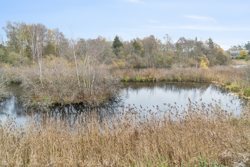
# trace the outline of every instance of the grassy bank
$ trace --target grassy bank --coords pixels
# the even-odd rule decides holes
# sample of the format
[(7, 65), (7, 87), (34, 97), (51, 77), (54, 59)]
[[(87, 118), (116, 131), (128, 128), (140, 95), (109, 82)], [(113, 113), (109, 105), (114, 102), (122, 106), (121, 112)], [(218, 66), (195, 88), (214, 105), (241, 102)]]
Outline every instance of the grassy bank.
[(249, 153), (250, 147), (250, 120), (249, 111), (242, 117), (236, 118), (214, 107), (210, 107), (203, 109), (193, 105), (183, 116), (179, 116), (168, 111), (160, 122), (153, 114), (142, 122), (137, 115), (131, 114), (135, 109), (131, 109), (119, 119), (113, 120), (103, 120), (101, 123), (93, 116), (78, 124), (73, 129), (62, 122), (55, 122), (47, 120), (43, 125), (31, 124), (27, 129), (21, 129), (9, 122), (5, 125), (0, 127), (0, 165), (5, 166), (106, 166), (186, 166), (184, 167), (193, 166), (201, 167), (208, 166), (230, 166), (237, 163), (243, 163), (247, 166), (250, 165), (250, 157)]
[(6, 65), (2, 67), (3, 75), (3, 79), (5, 83), (10, 84), (17, 84), (23, 89), (23, 93), (21, 98), (26, 106), (47, 106), (51, 105), (55, 103), (63, 104), (74, 103), (85, 103), (89, 105), (97, 105), (111, 98), (116, 90), (113, 86), (117, 83), (115, 80), (109, 73), (108, 69), (103, 66), (95, 66), (89, 62), (83, 61), (77, 61), (77, 69), (74, 63), (64, 59), (60, 58), (54, 58), (50, 59), (43, 59), (41, 74), (39, 68), (36, 64), (28, 66), (16, 67), (11, 67)]
[(6, 96), (7, 98), (9, 94), (8, 93), (6, 90), (6, 86), (4, 82), (2, 82), (2, 78), (0, 78), (0, 102), (6, 98)]
[(183, 82), (206, 83), (213, 83), (218, 85), (222, 87), (243, 97), (248, 98), (250, 97), (250, 83), (248, 79), (249, 77), (248, 71), (250, 71), (248, 68), (235, 68), (228, 66), (217, 66), (219, 67), (208, 68), (210, 69), (192, 68), (182, 68), (162, 69), (150, 68), (152, 69), (131, 70), (133, 69), (117, 70), (114, 74), (120, 81), (125, 83), (130, 82)]
[(8, 95), (8, 92), (7, 94), (6, 90), (4, 86), (0, 84), (0, 102), (5, 99)]
[(34, 65), (18, 67), (11, 67), (6, 65), (2, 66), (1, 79), (3, 83), (12, 84), (19, 84), (23, 91), (24, 92), (21, 98), (26, 106), (49, 106), (55, 104), (84, 103), (90, 105), (97, 105), (102, 103), (113, 97), (118, 89), (119, 81), (127, 83), (132, 82), (184, 82), (207, 83), (214, 83), (222, 87), (243, 97), (248, 98), (250, 97), (250, 83), (249, 68), (235, 68), (228, 66), (219, 66), (206, 69), (196, 68), (174, 68), (168, 69), (150, 68), (137, 70), (135, 69), (114, 69), (111, 67), (100, 65), (96, 65), (86, 61), (77, 61), (77, 68), (73, 62), (60, 58), (53, 58), (51, 59), (44, 59), (42, 65), (42, 71), (41, 75), (38, 66), (39, 65)]

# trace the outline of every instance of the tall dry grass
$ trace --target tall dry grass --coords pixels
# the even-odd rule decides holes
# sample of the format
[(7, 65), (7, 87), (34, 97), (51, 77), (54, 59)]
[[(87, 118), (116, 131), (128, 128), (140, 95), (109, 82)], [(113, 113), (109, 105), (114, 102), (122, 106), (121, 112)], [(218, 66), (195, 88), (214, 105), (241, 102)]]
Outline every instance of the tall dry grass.
[(157, 82), (161, 81), (170, 82), (215, 82), (230, 90), (238, 93), (243, 96), (250, 96), (250, 81), (249, 72), (245, 69), (238, 69), (228, 66), (213, 67), (208, 69), (192, 68), (183, 68), (161, 69), (151, 68), (138, 70), (134, 69), (126, 69), (116, 70), (106, 66), (95, 64), (88, 60), (77, 60), (77, 72), (80, 74), (76, 74), (76, 68), (75, 63), (61, 58), (53, 58), (43, 59), (41, 81), (40, 78), (39, 69), (37, 65), (17, 67), (11, 67), (6, 65), (0, 69), (2, 69), (1, 75), (3, 75), (3, 82), (12, 83), (22, 83), (21, 85), (25, 92), (22, 98), (26, 106), (48, 106), (55, 103), (67, 104), (70, 103), (83, 103), (97, 105), (111, 98), (116, 92), (118, 80), (125, 82)]
[(6, 82), (13, 83), (21, 83), (21, 86), (24, 90), (23, 96), (22, 98), (27, 106), (38, 105), (44, 106), (53, 104), (54, 103), (60, 103), (64, 104), (71, 103), (79, 103), (81, 102), (89, 104), (98, 104), (112, 97), (116, 89), (113, 87), (116, 83), (115, 79), (109, 74), (109, 70), (104, 66), (100, 65), (95, 65), (91, 62), (87, 60), (81, 60), (77, 61), (78, 66), (77, 68), (79, 75), (76, 74), (76, 67), (74, 62), (71, 62), (62, 58), (57, 58), (48, 58), (43, 60), (42, 67), (42, 74), (40, 79), (40, 75), (38, 66), (34, 64), (30, 66), (15, 67), (5, 66), (3, 69), (3, 73)]
[(128, 69), (118, 70), (114, 72), (114, 76), (118, 78), (123, 82), (182, 82), (207, 83), (211, 83), (216, 84), (246, 99), (250, 99), (250, 74), (249, 76), (250, 69), (249, 67), (243, 68), (236, 68), (229, 66), (219, 66), (217, 67), (213, 67), (208, 69), (194, 68), (183, 68), (161, 69), (152, 68), (146, 69), (142, 69), (136, 70)]
[(2, 101), (7, 95), (7, 91), (6, 93), (5, 87), (3, 83), (0, 83), (0, 101)]
[(8, 96), (8, 92), (6, 90), (6, 85), (3, 81), (3, 75), (1, 75), (1, 70), (0, 72), (0, 101), (1, 101), (6, 97)]
[(231, 166), (235, 164), (243, 163), (250, 166), (250, 119), (249, 112), (240, 117), (234, 117), (230, 114), (213, 107), (202, 109), (194, 105), (182, 115), (167, 113), (159, 120), (154, 114), (143, 119), (132, 113), (134, 109), (131, 109), (125, 114), (114, 120), (98, 121), (93, 115), (85, 121), (77, 124), (73, 128), (62, 122), (56, 122), (49, 120), (43, 124), (37, 124), (31, 123), (27, 128), (22, 129), (10, 122), (0, 127), (0, 166), (116, 166), (210, 166), (220, 166), (224, 165)]
[(130, 69), (118, 70), (114, 72), (114, 75), (118, 77), (123, 81), (141, 81), (141, 82), (150, 80), (153, 81), (157, 81), (178, 82), (211, 82), (215, 81), (224, 83), (229, 82), (235, 82), (240, 81), (244, 82), (244, 81), (246, 77), (246, 70), (244, 69), (238, 69), (228, 66), (220, 66), (216, 67), (213, 67), (208, 69), (196, 68), (180, 68), (164, 69), (150, 68), (137, 70), (133, 69)]

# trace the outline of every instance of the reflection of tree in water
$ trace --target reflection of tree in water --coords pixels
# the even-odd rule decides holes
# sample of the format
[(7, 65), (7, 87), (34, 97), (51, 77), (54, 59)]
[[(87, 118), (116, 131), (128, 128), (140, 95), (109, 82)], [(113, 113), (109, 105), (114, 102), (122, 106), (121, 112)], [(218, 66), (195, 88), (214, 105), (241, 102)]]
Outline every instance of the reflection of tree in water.
[(60, 121), (65, 121), (66, 124), (72, 125), (76, 123), (81, 123), (87, 121), (84, 119), (94, 117), (100, 122), (102, 122), (104, 118), (110, 118), (114, 117), (118, 107), (121, 105), (119, 97), (115, 99), (113, 99), (108, 102), (97, 107), (93, 107), (86, 105), (82, 103), (77, 104), (57, 105), (50, 108), (50, 111), (45, 112), (41, 113), (35, 113), (35, 119), (40, 122), (42, 123), (47, 121), (47, 119), (57, 120)]
[(186, 90), (195, 89), (206, 90), (209, 86), (211, 84), (201, 83), (171, 83), (167, 83), (161, 82), (163, 83), (133, 83), (125, 84), (124, 83), (123, 88), (129, 88), (133, 90), (136, 90), (144, 88), (152, 89), (156, 87), (161, 88), (165, 88), (163, 89), (169, 90), (178, 91), (182, 89)]
[(190, 91), (194, 92), (194, 95), (197, 95), (198, 92), (200, 94), (197, 96), (200, 96), (209, 88), (210, 84), (202, 83), (163, 83), (133, 83), (131, 84), (124, 84), (124, 88), (126, 91), (125, 97), (128, 97), (129, 91), (132, 90), (136, 92), (137, 93), (139, 93), (140, 90), (144, 89), (149, 92), (153, 97), (155, 89), (156, 88), (158, 88), (163, 90), (164, 91), (170, 91), (175, 92), (180, 94), (185, 92), (186, 91)]
[(11, 96), (10, 98), (3, 100), (5, 101), (0, 102), (0, 114), (7, 115), (15, 114), (13, 115), (17, 116), (22, 116), (26, 115), (23, 111), (23, 107), (21, 103), (22, 102), (19, 102), (15, 96)]
[(166, 84), (164, 88), (166, 90), (172, 90), (170, 91), (180, 92), (178, 93), (185, 91), (193, 91), (197, 92), (197, 91), (202, 93), (206, 91), (209, 86), (209, 84), (203, 84), (187, 83), (177, 83), (173, 84)]
[[(111, 120), (120, 116), (119, 114), (127, 112), (134, 108), (134, 111), (138, 112), (140, 116), (144, 116), (147, 111), (153, 108), (148, 108), (142, 104), (140, 106), (131, 104), (130, 108), (126, 108), (127, 103), (124, 101), (130, 97), (128, 97), (131, 91), (134, 92), (138, 92), (141, 97), (147, 98), (140, 94), (139, 90), (146, 90), (153, 97), (158, 91), (155, 90), (159, 89), (163, 92), (173, 92), (181, 95), (178, 103), (174, 103), (172, 107), (176, 107), (176, 112), (181, 109), (181, 105), (185, 105), (182, 100), (190, 98), (199, 101), (199, 97), (201, 97), (204, 92), (209, 102), (209, 100), (214, 97), (210, 97), (210, 91), (216, 95), (216, 93), (221, 93), (227, 96), (230, 96), (227, 91), (213, 85), (205, 84), (181, 83), (170, 84), (162, 83), (155, 83), (149, 84), (142, 83), (138, 84), (133, 84), (125, 85), (121, 90), (122, 94), (117, 94), (117, 97), (97, 107), (92, 107), (88, 105), (81, 103), (77, 104), (57, 105), (51, 107), (49, 111), (46, 112), (41, 110), (29, 110), (26, 112), (23, 108), (22, 104), (14, 97), (0, 103), (0, 118), (2, 113), (5, 111), (11, 111), (9, 113), (18, 118), (25, 117), (25, 118), (34, 120), (38, 123), (44, 124), (50, 119), (63, 121), (68, 124), (72, 125), (76, 123), (86, 122), (91, 118), (95, 118), (100, 124), (104, 120), (110, 119)], [(238, 103), (239, 97), (230, 97), (229, 100), (233, 100), (236, 105)], [(230, 103), (227, 99), (222, 103)], [(167, 108), (167, 103), (163, 103), (165, 108)], [(218, 102), (212, 101), (210, 102), (215, 104)], [(228, 107), (232, 108), (231, 103)], [(157, 103), (156, 107), (152, 110), (157, 109)], [(246, 103), (242, 103), (242, 107)], [(2, 117), (6, 117), (3, 114)]]
[(22, 104), (16, 97), (12, 96), (11, 98), (5, 100), (0, 103), (0, 123), (1, 121), (1, 117), (4, 121), (8, 118), (14, 119), (14, 120), (18, 121), (19, 118), (25, 118), (24, 122), (31, 120), (35, 121), (36, 123), (40, 123), (42, 124), (47, 122), (47, 120), (64, 121), (68, 124), (72, 125), (78, 122), (84, 121), (84, 119), (89, 118), (93, 115), (98, 121), (102, 122), (104, 118), (109, 117), (111, 117), (110, 118), (114, 116), (117, 109), (122, 103), (121, 104), (121, 99), (118, 97), (114, 98), (107, 102), (102, 104), (97, 107), (92, 107), (88, 105), (81, 103), (77, 104), (57, 105), (56, 105), (52, 107), (47, 111), (40, 108), (35, 109), (33, 108), (24, 108)]

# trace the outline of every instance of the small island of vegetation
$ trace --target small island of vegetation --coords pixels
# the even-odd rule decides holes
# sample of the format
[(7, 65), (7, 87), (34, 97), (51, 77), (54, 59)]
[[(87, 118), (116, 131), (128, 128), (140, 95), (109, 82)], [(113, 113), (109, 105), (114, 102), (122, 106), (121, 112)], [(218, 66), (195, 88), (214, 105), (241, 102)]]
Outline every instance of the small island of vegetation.
[[(6, 41), (0, 44), (0, 98), (2, 102), (11, 96), (13, 86), (22, 92), (18, 98), (24, 107), (26, 112), (50, 112), (51, 107), (78, 104), (95, 108), (115, 99), (121, 87), (131, 83), (205, 83), (214, 84), (245, 99), (250, 99), (250, 78), (249, 57), (250, 45), (249, 41), (243, 46), (235, 46), (226, 51), (210, 38), (204, 41), (182, 37), (174, 43), (168, 34), (161, 40), (152, 35), (144, 38), (137, 38), (127, 41), (117, 36), (111, 41), (101, 37), (94, 39), (69, 39), (57, 29), (51, 29), (41, 24), (32, 24), (9, 22), (4, 28), (7, 37)], [(61, 121), (57, 122), (49, 119), (41, 124), (32, 122), (23, 129), (18, 127), (14, 121), (0, 126), (0, 166), (181, 166), (228, 166), (239, 163), (250, 166), (250, 119), (249, 108), (244, 109), (240, 116), (235, 116), (215, 106), (201, 108), (191, 102), (188, 110), (179, 115), (177, 110), (165, 113), (160, 120), (153, 114), (143, 119), (132, 113), (141, 109), (135, 107), (125, 108), (127, 114), (122, 114), (116, 119), (105, 119), (101, 121), (94, 116), (88, 117), (73, 127)]]

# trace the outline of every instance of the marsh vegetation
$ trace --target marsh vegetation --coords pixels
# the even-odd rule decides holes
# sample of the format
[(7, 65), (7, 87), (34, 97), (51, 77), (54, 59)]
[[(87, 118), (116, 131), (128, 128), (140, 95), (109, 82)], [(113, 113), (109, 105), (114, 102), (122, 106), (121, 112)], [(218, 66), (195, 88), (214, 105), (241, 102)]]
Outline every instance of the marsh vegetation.
[[(211, 39), (204, 41), (182, 38), (174, 43), (167, 34), (164, 41), (151, 36), (141, 39), (137, 38), (130, 41), (123, 41), (117, 36), (112, 42), (100, 37), (93, 39), (68, 39), (57, 29), (50, 29), (40, 24), (8, 23), (5, 28), (7, 39), (5, 43), (0, 44), (0, 100), (0, 118), (4, 118), (0, 123), (0, 166), (149, 166), (230, 166), (239, 164), (250, 165), (250, 120), (248, 102), (250, 95), (250, 78), (246, 52), (240, 61), (244, 62), (244, 67), (234, 63), (239, 61), (231, 59), (229, 52), (225, 51)], [(19, 117), (25, 120), (24, 126), (15, 120)], [(201, 88), (189, 87), (190, 83), (198, 83)], [(150, 90), (149, 94), (139, 92), (146, 88)], [(17, 118), (9, 118), (12, 113)], [(183, 88), (176, 88), (179, 83)], [(171, 105), (169, 99), (175, 100)], [(205, 93), (204, 101), (200, 100)], [(158, 89), (159, 84), (164, 85)], [(147, 87), (148, 83), (154, 84)], [(116, 107), (121, 102), (122, 106)], [(156, 94), (151, 93), (156, 90)]]
[(249, 128), (250, 124), (249, 114), (246, 113), (239, 117), (235, 118), (231, 114), (217, 108), (209, 106), (201, 108), (194, 104), (190, 104), (189, 109), (185, 111), (180, 115), (170, 111), (165, 113), (160, 121), (153, 113), (142, 120), (139, 116), (132, 112), (138, 108), (131, 108), (123, 115), (118, 118), (99, 121), (95, 115), (90, 115), (82, 122), (72, 127), (62, 122), (56, 122), (52, 120), (48, 120), (42, 124), (31, 123), (25, 129), (21, 129), (13, 123), (9, 122), (0, 127), (0, 144), (1, 142), (0, 159), (1, 165), (6, 166), (37, 166), (38, 164), (44, 166), (60, 166), (64, 165), (69, 166), (229, 166), (243, 163), (249, 166), (250, 134)]

